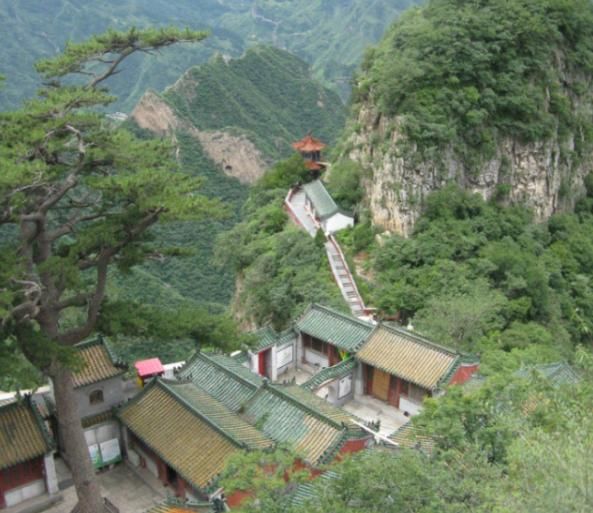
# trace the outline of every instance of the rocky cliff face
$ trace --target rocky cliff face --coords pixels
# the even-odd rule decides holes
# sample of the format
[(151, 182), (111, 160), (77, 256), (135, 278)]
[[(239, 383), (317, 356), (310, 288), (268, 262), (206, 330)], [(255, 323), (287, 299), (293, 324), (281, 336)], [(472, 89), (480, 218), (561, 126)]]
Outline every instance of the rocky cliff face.
[(169, 105), (156, 93), (150, 91), (145, 93), (130, 115), (132, 119), (142, 128), (150, 131), (159, 136), (174, 135), (175, 130), (181, 129), (187, 132), (199, 142), (207, 155), (227, 176), (231, 176), (246, 184), (254, 183), (264, 172), (268, 166), (262, 154), (247, 136), (234, 134), (221, 130), (199, 130), (186, 121), (177, 117)]
[(347, 156), (360, 164), (365, 171), (363, 181), (366, 202), (375, 224), (387, 230), (406, 236), (410, 234), (421, 212), (425, 198), (433, 191), (453, 182), (488, 199), (495, 197), (510, 204), (522, 204), (532, 209), (537, 220), (544, 220), (556, 212), (573, 208), (575, 203), (584, 193), (583, 178), (593, 170), (593, 155), (577, 161), (574, 156), (574, 136), (564, 137), (562, 144), (558, 137), (527, 144), (508, 138), (500, 141), (493, 156), (482, 163), (478, 172), (470, 172), (456, 156), (451, 148), (443, 150), (436, 160), (423, 160), (414, 150), (413, 146), (406, 152), (401, 151), (401, 143), (405, 140), (397, 119), (380, 114), (371, 104), (361, 106), (356, 119), (358, 129), (349, 138)]
[(366, 169), (364, 181), (367, 202), (376, 224), (406, 235), (410, 233), (429, 193), (451, 182), (490, 199), (532, 208), (536, 220), (542, 220), (559, 211), (572, 208), (584, 191), (584, 178), (593, 168), (593, 4), (576, 0), (550, 0), (543, 3), (529, 0), (489, 0), (485, 2), (458, 2), (447, 0), (432, 0), (419, 9), (411, 10), (390, 28), (379, 45), (367, 53), (356, 81), (354, 96), (357, 108), (345, 154)]

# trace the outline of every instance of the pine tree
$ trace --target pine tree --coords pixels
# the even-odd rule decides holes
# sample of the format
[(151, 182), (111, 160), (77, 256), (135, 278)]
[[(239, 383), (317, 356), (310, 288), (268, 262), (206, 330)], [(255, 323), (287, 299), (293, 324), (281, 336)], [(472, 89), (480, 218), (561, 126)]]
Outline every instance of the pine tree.
[(109, 267), (127, 268), (142, 261), (150, 251), (148, 228), (161, 219), (195, 219), (219, 212), (219, 205), (198, 194), (199, 181), (177, 171), (170, 146), (165, 141), (139, 140), (124, 129), (115, 127), (98, 110), (114, 100), (105, 87), (105, 81), (121, 71), (122, 62), (135, 53), (149, 53), (176, 43), (201, 41), (206, 35), (201, 32), (165, 28), (121, 32), (109, 31), (78, 44), (69, 43), (61, 55), (39, 62), (36, 69), (46, 81), (38, 96), (18, 111), (0, 114), (0, 309), (2, 339), (13, 343), (4, 345), (4, 351), (13, 346), (53, 381), (59, 425), (75, 483), (81, 513), (100, 513), (103, 507), (98, 484), (91, 464), (74, 396), (72, 374), (76, 358), (72, 346), (92, 334), (102, 312)]

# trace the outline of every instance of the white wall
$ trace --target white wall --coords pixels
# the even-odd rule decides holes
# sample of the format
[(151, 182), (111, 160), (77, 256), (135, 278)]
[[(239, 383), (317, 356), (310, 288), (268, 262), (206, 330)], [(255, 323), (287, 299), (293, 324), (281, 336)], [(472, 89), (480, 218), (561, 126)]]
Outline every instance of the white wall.
[(318, 365), (320, 369), (329, 366), (329, 361), (328, 356), (317, 352), (307, 348), (305, 348), (305, 359), (307, 363), (314, 365)]
[(5, 502), (7, 507), (13, 506), (27, 500), (44, 494), (46, 490), (44, 479), (38, 479), (40, 480), (33, 481), (17, 488), (11, 490), (4, 493)]
[(248, 355), (249, 353), (250, 370), (255, 374), (259, 374), (259, 365), (258, 354), (249, 352)]
[(50, 453), (44, 456), (44, 470), (47, 490), (50, 495), (53, 494), (58, 493), (59, 490), (58, 481), (53, 454)]
[(354, 369), (353, 380), (353, 389), (355, 398), (364, 395), (364, 383), (363, 370), (363, 366), (359, 361)]
[(176, 370), (182, 367), (185, 363), (185, 361), (178, 361), (180, 362), (175, 362), (163, 365), (164, 370), (164, 374), (163, 377), (167, 379), (172, 379), (170, 380), (176, 379), (175, 373), (175, 369)]
[[(118, 376), (113, 378), (75, 389), (78, 400), (79, 412), (81, 418), (105, 412), (124, 401), (124, 393), (123, 388), (124, 382), (122, 376)], [(91, 393), (96, 390), (102, 390), (103, 394), (103, 402), (91, 405), (89, 397)]]
[(399, 409), (404, 412), (408, 412), (411, 415), (415, 415), (419, 413), (422, 409), (421, 403), (414, 402), (405, 397), (400, 396), (400, 400)]
[(98, 444), (115, 438), (119, 438), (119, 431), (117, 422), (115, 420), (104, 423), (85, 429), (85, 438), (87, 442), (87, 445)]
[(352, 227), (354, 224), (354, 219), (339, 212), (324, 220), (322, 224), (324, 229), (326, 233), (332, 234), (338, 231), (348, 227)]
[(288, 370), (295, 367), (296, 361), (296, 350), (294, 342), (278, 347), (275, 352), (275, 363), (277, 366), (277, 374), (278, 376), (284, 373)]

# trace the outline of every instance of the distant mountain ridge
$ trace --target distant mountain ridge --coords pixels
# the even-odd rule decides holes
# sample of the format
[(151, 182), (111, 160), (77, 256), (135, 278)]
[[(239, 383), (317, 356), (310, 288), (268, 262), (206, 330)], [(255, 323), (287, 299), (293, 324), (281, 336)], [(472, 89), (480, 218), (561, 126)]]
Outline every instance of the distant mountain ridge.
[[(171, 86), (161, 93), (151, 91), (145, 94), (132, 112), (131, 121), (157, 137), (171, 137), (177, 148), (177, 156), (183, 172), (203, 177), (205, 181), (202, 192), (225, 202), (229, 208), (229, 217), (222, 221), (211, 220), (201, 223), (178, 223), (156, 227), (160, 239), (166, 244), (192, 251), (187, 258), (169, 258), (162, 262), (148, 262), (141, 269), (154, 277), (155, 289), (160, 282), (164, 287), (161, 296), (170, 303), (180, 296), (198, 303), (228, 304), (233, 292), (234, 275), (228, 267), (218, 268), (211, 263), (213, 243), (218, 234), (231, 228), (242, 219), (240, 214), (248, 192), (247, 184), (252, 183), (264, 173), (271, 163), (295, 153), (289, 143), (299, 139), (310, 129), (327, 143), (333, 143), (344, 125), (346, 110), (337, 94), (324, 87), (313, 78), (310, 67), (302, 60), (283, 50), (267, 46), (257, 46), (248, 50), (242, 58), (229, 60), (218, 56), (205, 64), (189, 69)], [(119, 288), (128, 290), (133, 281), (129, 280)], [(139, 290), (131, 294), (141, 296), (145, 291)]]
[[(240, 59), (226, 59), (219, 55), (202, 65), (190, 68), (171, 86), (167, 87), (161, 95), (151, 92), (146, 93), (132, 112), (132, 117), (139, 126), (159, 134), (168, 133), (182, 129), (191, 132), (203, 145), (208, 146), (207, 133), (224, 131), (228, 137), (247, 138), (259, 152), (258, 159), (269, 163), (293, 153), (290, 143), (301, 138), (305, 133), (311, 131), (327, 142), (333, 142), (343, 127), (346, 111), (338, 95), (314, 80), (310, 67), (304, 61), (286, 51), (269, 46), (257, 46), (250, 49)], [(227, 156), (231, 157), (233, 152), (229, 151)], [(150, 113), (157, 108), (158, 113)]]
[(315, 76), (327, 84), (331, 84), (345, 96), (349, 90), (350, 78), (366, 46), (379, 40), (386, 27), (399, 13), (415, 2), (411, 0), (295, 0), (288, 2), (269, 0), (177, 0), (170, 2), (163, 0), (103, 0), (99, 2), (76, 2), (72, 0), (0, 0), (0, 33), (11, 36), (3, 38), (3, 48), (0, 54), (0, 73), (7, 76), (5, 87), (0, 92), (0, 111), (12, 108), (34, 93), (38, 81), (32, 66), (37, 59), (54, 55), (61, 50), (67, 40), (79, 41), (95, 33), (99, 33), (110, 27), (121, 30), (135, 26), (141, 27), (171, 25), (208, 30), (212, 33), (202, 44), (166, 50), (155, 56), (134, 56), (123, 73), (114, 78), (110, 86), (119, 99), (112, 109), (129, 111), (147, 89), (161, 90), (192, 65), (205, 63), (216, 51), (237, 57), (253, 44), (268, 43), (292, 51), (311, 64)]

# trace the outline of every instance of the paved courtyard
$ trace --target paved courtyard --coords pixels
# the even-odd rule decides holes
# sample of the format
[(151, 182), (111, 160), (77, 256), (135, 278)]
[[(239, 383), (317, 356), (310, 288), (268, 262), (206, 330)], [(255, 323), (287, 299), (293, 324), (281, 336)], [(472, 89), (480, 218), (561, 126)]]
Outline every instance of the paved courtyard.
[(319, 370), (313, 371), (302, 364), (299, 367), (290, 369), (280, 375), (276, 381), (276, 383), (284, 384), (285, 383), (293, 383), (293, 379), (296, 385), (300, 385), (304, 383), (313, 377)]
[[(161, 502), (166, 496), (166, 489), (159, 489), (149, 485), (142, 479), (125, 463), (121, 463), (111, 470), (104, 471), (98, 475), (102, 490), (102, 495), (107, 498), (119, 509), (120, 513), (143, 513), (152, 506)], [(77, 502), (75, 488), (71, 486), (61, 492), (65, 500), (44, 511), (48, 513), (69, 513)]]
[(348, 402), (343, 405), (343, 409), (361, 419), (368, 421), (375, 421), (380, 420), (380, 426), (379, 435), (388, 436), (411, 419), (405, 416), (401, 411), (371, 396), (363, 396)]

